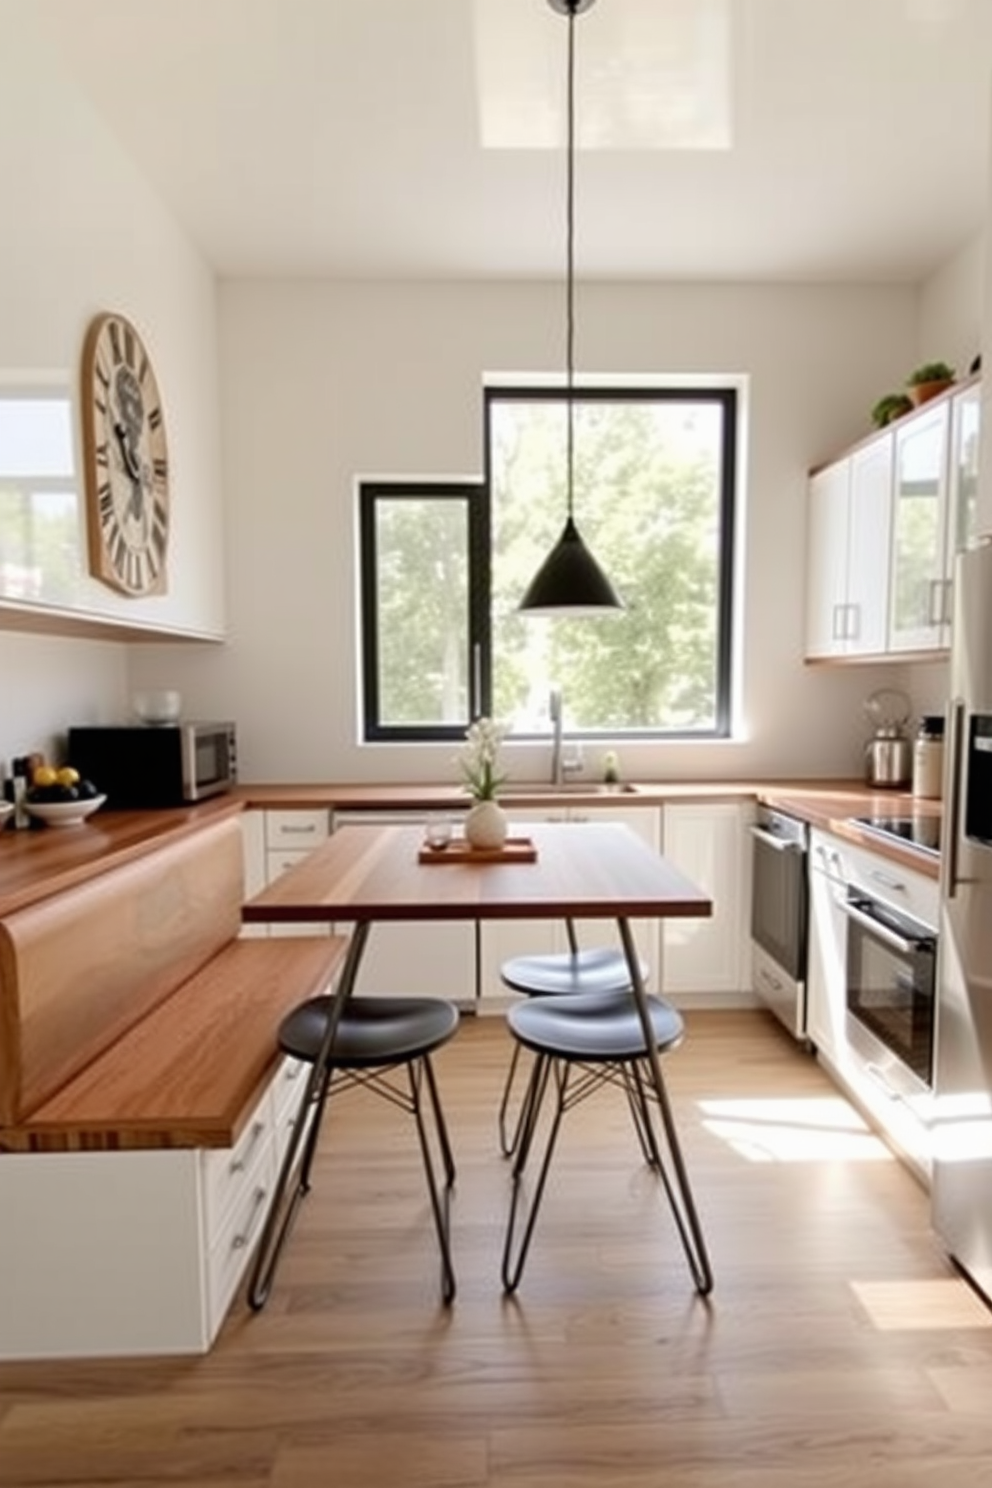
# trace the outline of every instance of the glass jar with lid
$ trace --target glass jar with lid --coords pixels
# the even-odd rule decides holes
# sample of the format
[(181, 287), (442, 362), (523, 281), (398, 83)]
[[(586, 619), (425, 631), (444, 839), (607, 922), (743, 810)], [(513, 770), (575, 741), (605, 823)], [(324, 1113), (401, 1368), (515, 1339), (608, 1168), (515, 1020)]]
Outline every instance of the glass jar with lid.
[(923, 798), (940, 799), (942, 791), (944, 718), (940, 715), (925, 715), (920, 720), (914, 745), (913, 760), (912, 794)]

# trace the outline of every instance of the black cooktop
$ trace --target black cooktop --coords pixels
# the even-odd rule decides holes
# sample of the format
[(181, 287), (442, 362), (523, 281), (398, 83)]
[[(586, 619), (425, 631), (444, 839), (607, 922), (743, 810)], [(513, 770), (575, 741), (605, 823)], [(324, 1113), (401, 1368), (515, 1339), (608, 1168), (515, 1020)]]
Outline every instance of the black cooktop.
[(901, 842), (924, 852), (939, 855), (941, 819), (937, 816), (915, 816), (911, 817), (860, 817), (851, 819), (855, 824), (882, 837)]

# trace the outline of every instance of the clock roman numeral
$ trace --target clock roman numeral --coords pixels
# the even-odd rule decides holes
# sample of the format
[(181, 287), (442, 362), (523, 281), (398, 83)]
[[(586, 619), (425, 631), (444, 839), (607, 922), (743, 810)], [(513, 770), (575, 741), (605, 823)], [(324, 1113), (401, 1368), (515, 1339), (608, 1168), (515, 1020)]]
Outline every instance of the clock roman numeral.
[(95, 451), (95, 461), (98, 466), (108, 467), (109, 463), (108, 447), (106, 441), (97, 445)]
[(124, 328), (124, 353), (125, 359), (129, 367), (134, 367), (135, 350), (134, 335), (133, 330), (129, 325)]
[(168, 472), (167, 460), (163, 457), (157, 457), (152, 461), (153, 474), (156, 481), (164, 484), (166, 480)]
[(122, 358), (120, 336), (120, 327), (118, 322), (112, 320), (109, 322), (108, 331), (111, 344), (112, 353), (115, 364), (120, 362)]
[(143, 384), (148, 371), (150, 370), (147, 356), (142, 350), (142, 356), (138, 371), (138, 377), (139, 383)]
[(156, 405), (148, 411), (147, 417), (150, 428), (157, 431), (162, 422), (162, 416), (161, 409)]

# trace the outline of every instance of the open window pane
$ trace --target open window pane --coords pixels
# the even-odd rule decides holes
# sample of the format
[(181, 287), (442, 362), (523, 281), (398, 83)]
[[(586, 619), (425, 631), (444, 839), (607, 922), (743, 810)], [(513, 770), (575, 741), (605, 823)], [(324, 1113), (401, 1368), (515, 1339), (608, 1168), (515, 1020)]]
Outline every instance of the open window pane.
[(389, 484), (361, 487), (364, 679), (366, 738), (424, 738), (462, 735), (471, 717), (472, 668), (471, 537), (478, 488)]
[(625, 601), (626, 611), (597, 617), (537, 619), (516, 612), (521, 594), (559, 534), (565, 518), (567, 405), (561, 393), (491, 391), (487, 396), (492, 538), (492, 710), (518, 733), (541, 732), (547, 725), (547, 698), (552, 684), (563, 688), (569, 729), (584, 732), (665, 734), (684, 737), (721, 735), (729, 729), (729, 616), (732, 557), (735, 397), (732, 391), (667, 390), (649, 394), (577, 392), (574, 410), (574, 513), (581, 534)]

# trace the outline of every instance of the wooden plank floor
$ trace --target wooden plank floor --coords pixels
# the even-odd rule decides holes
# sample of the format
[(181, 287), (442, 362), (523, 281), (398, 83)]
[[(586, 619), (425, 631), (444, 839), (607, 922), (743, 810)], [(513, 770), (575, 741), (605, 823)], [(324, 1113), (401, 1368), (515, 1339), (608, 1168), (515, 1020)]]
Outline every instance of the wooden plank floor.
[(0, 1366), (0, 1485), (184, 1485), (188, 1488), (379, 1488), (601, 1488), (975, 1488), (992, 1483), (992, 1315), (954, 1271), (929, 1229), (927, 1197), (803, 1054), (761, 1013), (700, 1013), (691, 1018), (688, 1040), (666, 1063), (717, 1278), (709, 1303), (694, 1294), (666, 1209), (639, 1156), (622, 1099), (607, 1093), (569, 1115), (523, 1285), (515, 1301), (503, 1300), (498, 1275), (508, 1179), (495, 1145), (494, 1116), (509, 1045), (501, 1019), (468, 1020), (437, 1062), (460, 1167), (454, 1217), (459, 1297), (449, 1313), (438, 1302), (437, 1263), (410, 1122), (367, 1095), (350, 1096), (332, 1111), (311, 1195), (303, 1207), (267, 1309), (255, 1317), (237, 1303), (212, 1353), (204, 1359)]

